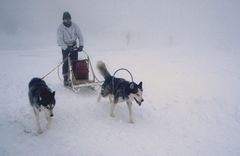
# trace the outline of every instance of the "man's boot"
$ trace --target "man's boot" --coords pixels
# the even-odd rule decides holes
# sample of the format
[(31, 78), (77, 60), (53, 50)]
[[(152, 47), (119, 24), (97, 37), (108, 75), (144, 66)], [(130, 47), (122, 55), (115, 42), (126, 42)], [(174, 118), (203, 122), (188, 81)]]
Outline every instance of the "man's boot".
[(68, 80), (68, 76), (64, 76), (64, 86), (68, 86), (69, 84)]

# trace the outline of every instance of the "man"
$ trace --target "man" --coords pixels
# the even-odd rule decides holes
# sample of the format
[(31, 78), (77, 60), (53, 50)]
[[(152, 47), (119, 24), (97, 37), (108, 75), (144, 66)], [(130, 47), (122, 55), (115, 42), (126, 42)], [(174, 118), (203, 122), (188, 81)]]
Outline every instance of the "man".
[[(64, 86), (68, 86), (69, 85), (68, 82), (68, 60), (65, 58), (69, 57), (68, 56), (69, 53), (70, 55), (71, 60), (77, 60), (78, 58), (78, 51), (82, 51), (83, 49), (83, 37), (80, 28), (76, 24), (71, 21), (71, 16), (69, 12), (64, 12), (63, 15), (63, 23), (58, 27), (57, 36), (57, 40), (58, 44), (62, 49), (63, 60), (67, 60), (63, 63), (62, 69), (62, 73), (64, 78)], [(78, 44), (80, 46), (77, 46), (77, 41), (77, 39), (79, 43)]]

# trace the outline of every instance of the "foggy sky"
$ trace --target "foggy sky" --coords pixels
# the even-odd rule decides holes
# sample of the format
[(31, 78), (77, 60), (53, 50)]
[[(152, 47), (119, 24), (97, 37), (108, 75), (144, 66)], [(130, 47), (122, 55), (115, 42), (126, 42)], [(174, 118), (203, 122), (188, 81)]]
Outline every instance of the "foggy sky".
[(0, 47), (8, 44), (14, 46), (14, 43), (21, 45), (31, 44), (33, 40), (42, 46), (51, 44), (56, 46), (56, 30), (58, 26), (62, 21), (62, 12), (69, 11), (72, 16), (72, 20), (79, 25), (84, 35), (85, 42), (88, 46), (103, 45), (107, 46), (108, 43), (118, 46), (122, 46), (126, 43), (127, 35), (129, 35), (131, 40), (130, 44), (135, 44), (141, 47), (162, 46), (172, 46), (184, 44), (203, 46), (214, 45), (215, 47), (230, 48), (238, 47), (238, 42), (240, 38), (240, 23), (239, 19), (240, 7), (240, 2), (237, 0), (147, 0), (79, 0), (43, 0), (39, 1), (33, 0), (1, 0), (0, 11)]

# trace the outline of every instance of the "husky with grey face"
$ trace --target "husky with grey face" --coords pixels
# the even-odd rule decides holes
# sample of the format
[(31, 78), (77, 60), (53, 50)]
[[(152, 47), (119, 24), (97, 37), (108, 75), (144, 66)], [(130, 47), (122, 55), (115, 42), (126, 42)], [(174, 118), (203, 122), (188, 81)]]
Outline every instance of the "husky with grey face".
[(142, 82), (141, 82), (138, 84), (134, 83), (136, 82), (131, 82), (127, 81), (124, 79), (111, 76), (107, 69), (105, 65), (102, 61), (98, 61), (97, 63), (97, 67), (101, 74), (104, 78), (105, 80), (101, 88), (101, 91), (98, 98), (98, 101), (100, 101), (101, 97), (108, 97), (110, 102), (111, 107), (110, 112), (110, 116), (115, 117), (114, 111), (115, 109), (116, 104), (123, 101), (126, 101), (128, 107), (129, 113), (129, 121), (130, 123), (134, 123), (132, 116), (132, 102), (134, 101), (140, 106), (142, 105), (140, 104), (144, 101), (142, 95), (143, 90), (142, 86)]
[(38, 78), (33, 78), (30, 82), (28, 86), (29, 88), (28, 94), (30, 103), (33, 108), (34, 114), (36, 119), (37, 131), (39, 134), (43, 133), (43, 132), (40, 126), (39, 115), (40, 112), (44, 110), (45, 114), (47, 122), (47, 128), (51, 127), (50, 126), (51, 121), (51, 117), (53, 117), (53, 109), (55, 105), (55, 91), (51, 91), (43, 80)]

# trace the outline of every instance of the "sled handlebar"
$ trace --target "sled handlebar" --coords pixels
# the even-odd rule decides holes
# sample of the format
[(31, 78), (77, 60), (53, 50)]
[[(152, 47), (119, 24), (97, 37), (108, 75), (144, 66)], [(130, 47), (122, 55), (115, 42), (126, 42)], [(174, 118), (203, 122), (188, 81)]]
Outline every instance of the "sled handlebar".
[[(84, 57), (88, 60), (89, 60), (89, 56), (86, 51), (82, 50), (83, 51), (77, 51), (78, 53), (82, 53)], [(71, 51), (70, 53), (69, 51), (68, 58), (70, 56), (73, 51)], [(77, 50), (77, 49), (76, 48), (76, 50)]]

